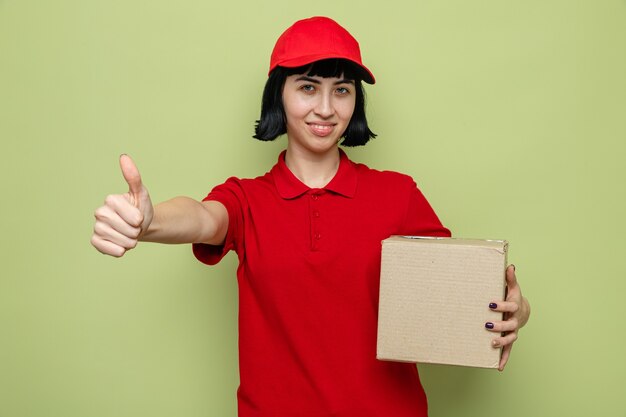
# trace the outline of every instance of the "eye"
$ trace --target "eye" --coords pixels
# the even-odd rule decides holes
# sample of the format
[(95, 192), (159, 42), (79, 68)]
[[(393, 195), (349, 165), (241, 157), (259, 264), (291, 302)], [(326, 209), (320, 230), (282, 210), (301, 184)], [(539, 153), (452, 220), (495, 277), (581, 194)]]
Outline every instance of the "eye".
[(315, 91), (315, 86), (314, 86), (311, 84), (305, 84), (301, 86), (300, 89), (305, 92), (310, 93)]
[(336, 92), (340, 95), (346, 95), (350, 93), (350, 90), (348, 88), (344, 87), (338, 87), (336, 90)]

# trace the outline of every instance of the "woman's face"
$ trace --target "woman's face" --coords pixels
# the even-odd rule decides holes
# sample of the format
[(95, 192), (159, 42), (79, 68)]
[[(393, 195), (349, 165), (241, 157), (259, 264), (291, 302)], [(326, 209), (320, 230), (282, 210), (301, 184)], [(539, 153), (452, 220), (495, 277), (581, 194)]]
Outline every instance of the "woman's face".
[(331, 77), (327, 78), (302, 74), (287, 76), (283, 89), (283, 104), (287, 120), (287, 134), (290, 147), (297, 147), (308, 152), (323, 153), (336, 146), (349, 123), (355, 107), (355, 81), (337, 77)]

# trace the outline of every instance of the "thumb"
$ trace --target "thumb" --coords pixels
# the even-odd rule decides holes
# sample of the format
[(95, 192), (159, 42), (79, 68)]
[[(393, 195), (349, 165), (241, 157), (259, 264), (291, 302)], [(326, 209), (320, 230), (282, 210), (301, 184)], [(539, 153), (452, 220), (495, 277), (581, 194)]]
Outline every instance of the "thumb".
[(129, 194), (133, 197), (135, 206), (137, 205), (139, 200), (138, 197), (143, 187), (140, 174), (135, 164), (131, 158), (127, 154), (122, 154), (119, 161), (123, 176), (129, 187)]
[(506, 272), (506, 277), (507, 287), (509, 288), (513, 288), (517, 286), (517, 280), (515, 270), (515, 266), (512, 264), (507, 267)]

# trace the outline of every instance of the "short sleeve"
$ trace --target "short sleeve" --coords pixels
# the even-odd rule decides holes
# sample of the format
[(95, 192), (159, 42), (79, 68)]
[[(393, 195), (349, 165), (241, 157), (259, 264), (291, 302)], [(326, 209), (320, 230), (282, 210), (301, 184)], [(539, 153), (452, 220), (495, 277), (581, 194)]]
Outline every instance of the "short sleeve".
[(208, 265), (216, 265), (231, 249), (241, 255), (241, 249), (243, 246), (244, 231), (243, 224), (244, 222), (243, 215), (245, 207), (245, 195), (241, 186), (241, 181), (237, 178), (232, 177), (222, 184), (215, 187), (202, 201), (216, 201), (222, 203), (228, 211), (228, 227), (226, 237), (223, 245), (213, 245), (201, 243), (194, 243), (192, 246), (194, 256), (200, 261)]
[(446, 237), (451, 237), (451, 232), (445, 227), (444, 227), (430, 204), (419, 189), (414, 181), (411, 178), (410, 184), (409, 196), (401, 234), (419, 236)]

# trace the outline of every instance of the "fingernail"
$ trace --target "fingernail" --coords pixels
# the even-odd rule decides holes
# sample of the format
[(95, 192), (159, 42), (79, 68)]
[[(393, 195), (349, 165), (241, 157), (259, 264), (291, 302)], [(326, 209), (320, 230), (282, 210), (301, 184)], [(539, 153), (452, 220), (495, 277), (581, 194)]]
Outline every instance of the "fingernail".
[(495, 348), (499, 347), (499, 345), (498, 341), (494, 340), (493, 342), (492, 340), (492, 346)]
[(489, 308), (491, 309), (495, 309), (497, 308), (497, 304), (492, 302), (492, 303), (489, 304)]
[(516, 268), (514, 264), (513, 264), (511, 264), (515, 272)]
[(491, 322), (487, 322), (486, 324), (485, 322), (485, 327), (488, 329), (492, 329), (494, 328), (494, 324)]

